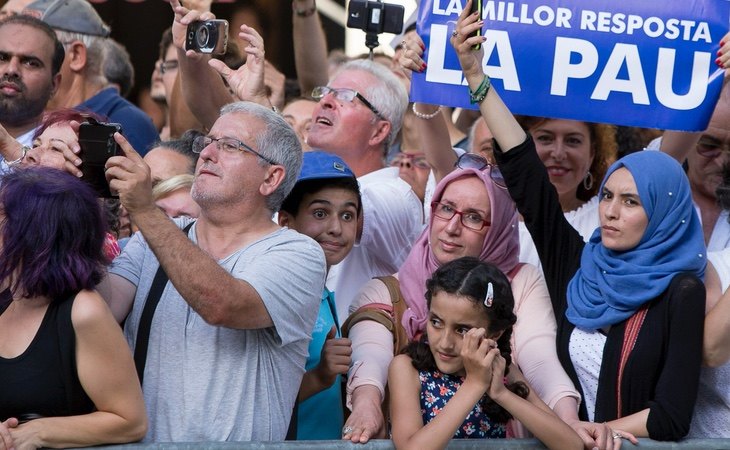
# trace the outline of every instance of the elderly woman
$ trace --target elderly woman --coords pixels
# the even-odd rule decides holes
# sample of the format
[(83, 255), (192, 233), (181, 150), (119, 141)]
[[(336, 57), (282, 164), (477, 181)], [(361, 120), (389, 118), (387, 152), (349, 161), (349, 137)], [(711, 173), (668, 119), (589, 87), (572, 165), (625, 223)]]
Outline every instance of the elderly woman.
[(136, 441), (145, 435), (147, 424), (142, 394), (129, 347), (105, 302), (94, 289), (102, 277), (107, 260), (102, 251), (105, 235), (103, 216), (92, 189), (69, 174), (51, 168), (29, 168), (12, 171), (4, 177), (0, 186), (0, 289), (0, 400), (0, 449), (22, 449), (76, 447)]

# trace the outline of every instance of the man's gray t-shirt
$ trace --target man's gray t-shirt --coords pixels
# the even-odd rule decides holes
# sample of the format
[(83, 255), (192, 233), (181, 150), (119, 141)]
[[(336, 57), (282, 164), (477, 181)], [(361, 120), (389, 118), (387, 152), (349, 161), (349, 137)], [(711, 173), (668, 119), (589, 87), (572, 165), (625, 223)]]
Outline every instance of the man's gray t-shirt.
[[(240, 330), (209, 325), (185, 302), (169, 281), (165, 288), (152, 321), (145, 371), (143, 391), (150, 421), (145, 442), (284, 440), (296, 396), (303, 376), (308, 347), (324, 284), (325, 262), (322, 250), (312, 239), (283, 227), (219, 261), (220, 265), (237, 278), (248, 282), (260, 295), (275, 326), (257, 330)], [(111, 273), (121, 276), (137, 286), (134, 304), (125, 324), (125, 334), (130, 346), (134, 348), (140, 316), (159, 263), (141, 235), (137, 232), (110, 268)], [(182, 218), (176, 221), (181, 228), (191, 220)], [(187, 234), (195, 242), (195, 224)]]

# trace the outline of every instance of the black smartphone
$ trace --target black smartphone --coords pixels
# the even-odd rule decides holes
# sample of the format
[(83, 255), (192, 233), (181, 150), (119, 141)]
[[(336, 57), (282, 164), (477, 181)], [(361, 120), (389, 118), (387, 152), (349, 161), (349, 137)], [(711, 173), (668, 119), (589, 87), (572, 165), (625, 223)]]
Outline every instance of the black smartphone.
[(186, 50), (192, 50), (199, 53), (221, 55), (226, 52), (228, 37), (228, 31), (229, 25), (226, 20), (217, 19), (205, 21), (195, 21), (190, 23), (187, 28), (185, 46)]
[(351, 28), (360, 29), (366, 32), (400, 34), (403, 30), (404, 8), (402, 5), (366, 0), (351, 0), (348, 5), (348, 12), (347, 27)]
[(110, 190), (108, 183), (105, 176), (105, 165), (108, 159), (119, 154), (118, 146), (113, 136), (117, 132), (122, 133), (122, 128), (120, 124), (116, 123), (100, 123), (85, 123), (80, 125), (79, 134), (80, 157), (82, 161), (80, 168), (82, 175), (82, 179), (93, 187), (99, 197), (108, 198), (116, 197)]
[[(482, 8), (482, 0), (472, 0), (471, 4), (470, 13), (472, 14), (478, 11), (479, 15), (479, 20), (481, 20)], [(482, 36), (482, 32), (481, 28), (480, 28), (468, 37), (478, 36)], [(477, 44), (472, 47), (474, 50), (478, 50), (481, 48), (481, 44)]]

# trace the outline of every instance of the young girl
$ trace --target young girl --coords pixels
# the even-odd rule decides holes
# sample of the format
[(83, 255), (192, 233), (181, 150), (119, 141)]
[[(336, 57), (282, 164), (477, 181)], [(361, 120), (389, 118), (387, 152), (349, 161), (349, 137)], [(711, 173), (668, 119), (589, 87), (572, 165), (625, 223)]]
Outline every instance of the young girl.
[[(390, 364), (389, 381), (391, 396), (392, 437), (396, 448), (444, 449), (452, 438), (506, 438), (508, 422), (513, 416), (550, 448), (583, 448), (582, 441), (574, 431), (557, 417), (531, 390), (515, 366), (509, 371), (511, 361), (510, 338), (516, 318), (513, 312), (514, 300), (507, 277), (494, 266), (472, 257), (463, 257), (441, 266), (427, 282), (426, 297), (429, 309), (426, 333), (420, 341), (412, 343)], [(505, 387), (505, 375), (509, 375), (509, 384)]]

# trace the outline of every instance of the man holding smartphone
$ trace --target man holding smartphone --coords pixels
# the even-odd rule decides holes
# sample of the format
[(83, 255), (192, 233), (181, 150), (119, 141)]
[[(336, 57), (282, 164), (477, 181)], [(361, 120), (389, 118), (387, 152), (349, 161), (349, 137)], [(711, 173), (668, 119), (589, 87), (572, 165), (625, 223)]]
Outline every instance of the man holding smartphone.
[[(172, 221), (152, 201), (150, 169), (119, 133), (115, 136), (125, 156), (112, 157), (107, 164), (107, 178), (139, 230), (110, 268), (108, 280), (100, 287), (119, 322), (125, 318), (125, 335), (134, 350), (150, 421), (146, 442), (162, 442), (284, 440), (302, 377), (308, 346), (324, 287), (325, 260), (322, 248), (311, 239), (270, 220), (295, 183), (302, 164), (301, 147), (293, 130), (277, 113), (254, 103), (239, 102), (224, 106), (209, 135), (196, 138), (193, 150), (200, 154), (191, 195), (201, 208), (199, 219), (182, 218)], [(153, 297), (151, 285), (160, 265), (169, 279), (155, 295), (159, 300), (151, 318), (144, 310)], [(148, 339), (140, 340), (148, 323)], [(146, 343), (147, 353), (137, 357)]]

